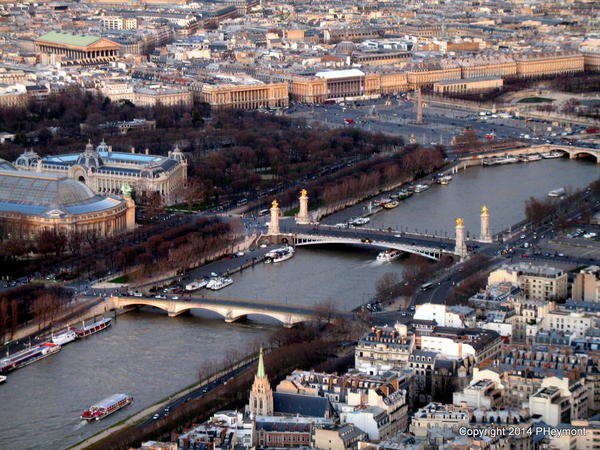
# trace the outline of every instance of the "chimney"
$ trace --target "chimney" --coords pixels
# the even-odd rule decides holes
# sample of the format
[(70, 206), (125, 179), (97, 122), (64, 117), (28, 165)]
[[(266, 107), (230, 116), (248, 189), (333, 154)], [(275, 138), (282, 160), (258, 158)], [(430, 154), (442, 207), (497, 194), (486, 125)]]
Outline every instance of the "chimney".
[(168, 151), (168, 156), (170, 157), (172, 153), (172, 151)]
[(131, 153), (134, 154), (135, 154), (135, 148), (133, 147), (131, 147)]
[(145, 154), (148, 155), (149, 155), (149, 150), (147, 147), (145, 150)]

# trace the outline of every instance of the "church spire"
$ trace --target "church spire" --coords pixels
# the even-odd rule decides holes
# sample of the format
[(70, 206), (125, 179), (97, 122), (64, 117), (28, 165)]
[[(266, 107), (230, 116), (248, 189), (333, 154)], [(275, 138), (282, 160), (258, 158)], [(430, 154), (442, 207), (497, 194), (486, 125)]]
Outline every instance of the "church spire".
[(258, 365), (256, 376), (258, 378), (265, 378), (266, 376), (264, 364), (264, 358), (262, 344), (260, 348), (260, 349)]

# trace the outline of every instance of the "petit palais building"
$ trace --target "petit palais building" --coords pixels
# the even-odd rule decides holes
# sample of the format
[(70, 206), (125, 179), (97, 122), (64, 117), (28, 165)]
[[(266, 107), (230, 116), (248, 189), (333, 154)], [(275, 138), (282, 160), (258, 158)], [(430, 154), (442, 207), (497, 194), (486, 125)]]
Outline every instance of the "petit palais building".
[(136, 153), (134, 149), (129, 153), (112, 152), (112, 147), (102, 141), (96, 148), (89, 142), (82, 153), (64, 154), (42, 157), (33, 151), (27, 151), (20, 155), (14, 163), (18, 170), (37, 172), (54, 173), (84, 183), (95, 192), (102, 195), (113, 194), (120, 194), (122, 185), (127, 184), (132, 188), (136, 201), (143, 202), (157, 193), (160, 197), (161, 203), (168, 205), (176, 202), (177, 193), (181, 191), (187, 179), (187, 161), (183, 153), (177, 147), (166, 156)]
[(94, 193), (88, 186), (76, 180), (70, 179), (65, 175), (36, 172), (19, 171), (8, 162), (0, 160), (0, 236), (27, 239), (32, 239), (45, 230), (52, 230), (67, 235), (76, 233), (85, 234), (93, 233), (101, 237), (110, 236), (135, 228), (135, 204), (126, 185), (123, 190), (124, 197), (105, 196)]

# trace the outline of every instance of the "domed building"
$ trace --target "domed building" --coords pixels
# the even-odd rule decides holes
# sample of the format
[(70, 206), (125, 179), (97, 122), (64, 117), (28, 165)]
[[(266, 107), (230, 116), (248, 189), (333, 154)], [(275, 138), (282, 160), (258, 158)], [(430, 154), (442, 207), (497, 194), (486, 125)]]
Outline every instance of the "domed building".
[(32, 239), (45, 230), (53, 230), (67, 235), (75, 233), (87, 234), (94, 233), (99, 237), (105, 237), (135, 228), (135, 203), (124, 188), (125, 197), (97, 195), (86, 185), (76, 180), (70, 179), (63, 175), (20, 171), (8, 162), (0, 160), (0, 236)]
[(177, 192), (183, 188), (187, 179), (187, 161), (183, 153), (177, 146), (168, 156), (152, 155), (145, 153), (136, 153), (133, 148), (131, 153), (113, 152), (111, 147), (103, 141), (95, 148), (89, 141), (82, 153), (65, 154), (43, 157), (32, 151), (25, 151), (15, 162), (15, 166), (20, 170), (55, 173), (84, 183), (98, 194), (119, 194), (122, 184), (128, 184), (136, 194), (138, 201), (155, 193), (159, 194), (163, 204), (171, 204), (177, 202)]

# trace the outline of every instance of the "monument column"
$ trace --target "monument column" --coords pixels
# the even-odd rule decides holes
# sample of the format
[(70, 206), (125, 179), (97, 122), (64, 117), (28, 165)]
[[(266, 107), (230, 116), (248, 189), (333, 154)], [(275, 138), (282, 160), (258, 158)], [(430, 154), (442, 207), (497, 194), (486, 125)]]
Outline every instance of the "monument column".
[(124, 198), (126, 202), (127, 208), (125, 219), (126, 230), (129, 231), (135, 229), (135, 210), (136, 208), (135, 203), (131, 196), (132, 188), (127, 184), (123, 184), (121, 188), (122, 193)]
[(308, 211), (308, 199), (309, 199), (307, 191), (304, 189), (302, 189), (300, 194), (299, 201), (299, 211), (296, 217), (296, 224), (310, 224), (310, 219)]
[(270, 220), (268, 230), (268, 235), (279, 235), (280, 233), (279, 221), (280, 213), (280, 208), (278, 207), (278, 203), (275, 199), (272, 203), (272, 206), (270, 210)]
[(481, 210), (481, 223), (480, 240), (483, 242), (492, 243), (492, 238), (490, 230), (489, 213), (488, 207), (484, 205)]
[(456, 233), (455, 250), (455, 254), (463, 258), (467, 255), (467, 248), (465, 242), (464, 227), (463, 218), (457, 218), (456, 220), (455, 235)]

